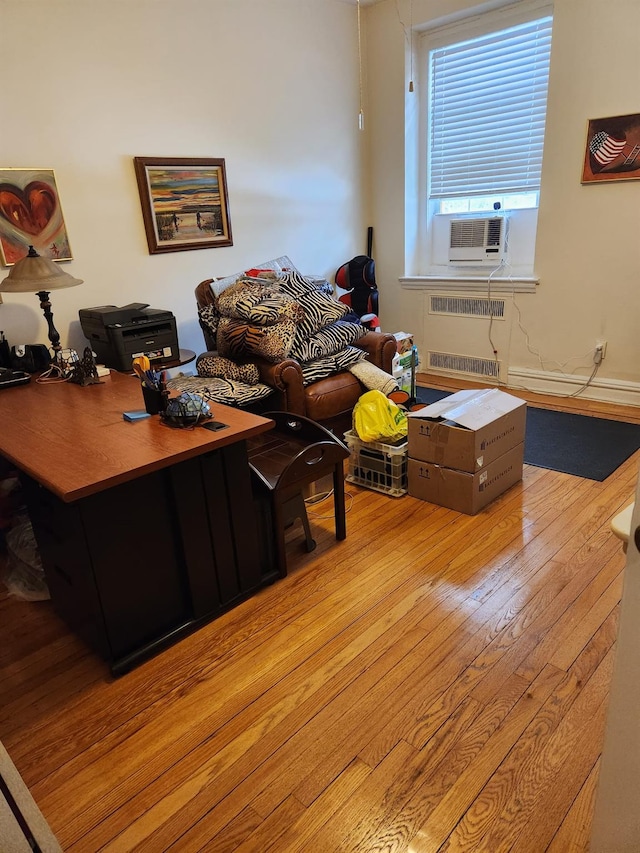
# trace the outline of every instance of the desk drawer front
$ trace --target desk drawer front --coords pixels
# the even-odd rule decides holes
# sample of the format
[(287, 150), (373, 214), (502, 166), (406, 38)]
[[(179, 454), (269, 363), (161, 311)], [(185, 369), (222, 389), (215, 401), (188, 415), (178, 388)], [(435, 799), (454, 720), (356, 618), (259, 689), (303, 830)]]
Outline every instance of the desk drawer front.
[(89, 549), (79, 507), (73, 504), (66, 504), (26, 475), (21, 475), (29, 515), (42, 561), (46, 579), (55, 609), (65, 622), (104, 657), (110, 657), (110, 648), (105, 627)]

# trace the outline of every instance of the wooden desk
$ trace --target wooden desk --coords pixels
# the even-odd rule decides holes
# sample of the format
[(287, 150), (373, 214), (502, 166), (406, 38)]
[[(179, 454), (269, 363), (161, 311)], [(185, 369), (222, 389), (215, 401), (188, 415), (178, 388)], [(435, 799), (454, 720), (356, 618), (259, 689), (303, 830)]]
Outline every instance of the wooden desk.
[(273, 427), (273, 421), (239, 410), (213, 403), (214, 417), (230, 426), (215, 433), (199, 427), (188, 431), (167, 426), (156, 416), (133, 422), (123, 421), (122, 412), (144, 408), (139, 381), (134, 377), (113, 372), (102, 384), (83, 387), (69, 383), (35, 383), (0, 391), (0, 452), (21, 470), (27, 504), (56, 611), (109, 662), (118, 675), (152, 653), (229, 608), (278, 576), (260, 548), (245, 441)]

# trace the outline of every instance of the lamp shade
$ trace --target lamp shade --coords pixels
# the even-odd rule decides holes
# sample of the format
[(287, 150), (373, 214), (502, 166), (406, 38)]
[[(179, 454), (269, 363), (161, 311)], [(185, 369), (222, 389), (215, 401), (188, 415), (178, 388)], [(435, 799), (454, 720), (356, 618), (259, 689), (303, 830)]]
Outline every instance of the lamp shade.
[(0, 292), (31, 292), (48, 291), (75, 286), (84, 283), (79, 279), (75, 278), (67, 273), (56, 263), (39, 255), (31, 245), (28, 255), (15, 263), (8, 275), (0, 284)]

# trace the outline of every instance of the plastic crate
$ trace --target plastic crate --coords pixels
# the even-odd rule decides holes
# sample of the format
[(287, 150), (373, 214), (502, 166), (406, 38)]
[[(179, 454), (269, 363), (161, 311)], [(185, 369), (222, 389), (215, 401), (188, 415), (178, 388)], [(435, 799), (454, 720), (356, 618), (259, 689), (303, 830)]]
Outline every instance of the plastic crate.
[(346, 481), (396, 497), (407, 494), (407, 454), (408, 442), (406, 438), (397, 443), (363, 442), (354, 431), (347, 431), (343, 437), (350, 450), (349, 465)]

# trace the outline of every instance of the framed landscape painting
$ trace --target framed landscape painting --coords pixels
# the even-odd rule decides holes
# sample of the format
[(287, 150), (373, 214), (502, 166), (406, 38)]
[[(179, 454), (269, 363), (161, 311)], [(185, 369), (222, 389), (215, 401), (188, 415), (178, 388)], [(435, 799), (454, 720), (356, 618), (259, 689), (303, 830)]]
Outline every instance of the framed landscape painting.
[(202, 158), (153, 158), (135, 157), (134, 162), (149, 250), (151, 254), (202, 248), (212, 248), (233, 245), (224, 159)]
[(71, 260), (72, 256), (53, 169), (17, 168), (1, 168), (0, 173), (0, 256), (4, 266), (11, 266), (27, 255), (30, 244), (42, 256), (55, 261)]
[(640, 179), (640, 113), (590, 120), (588, 124), (586, 146), (583, 165), (582, 183), (588, 183)]

